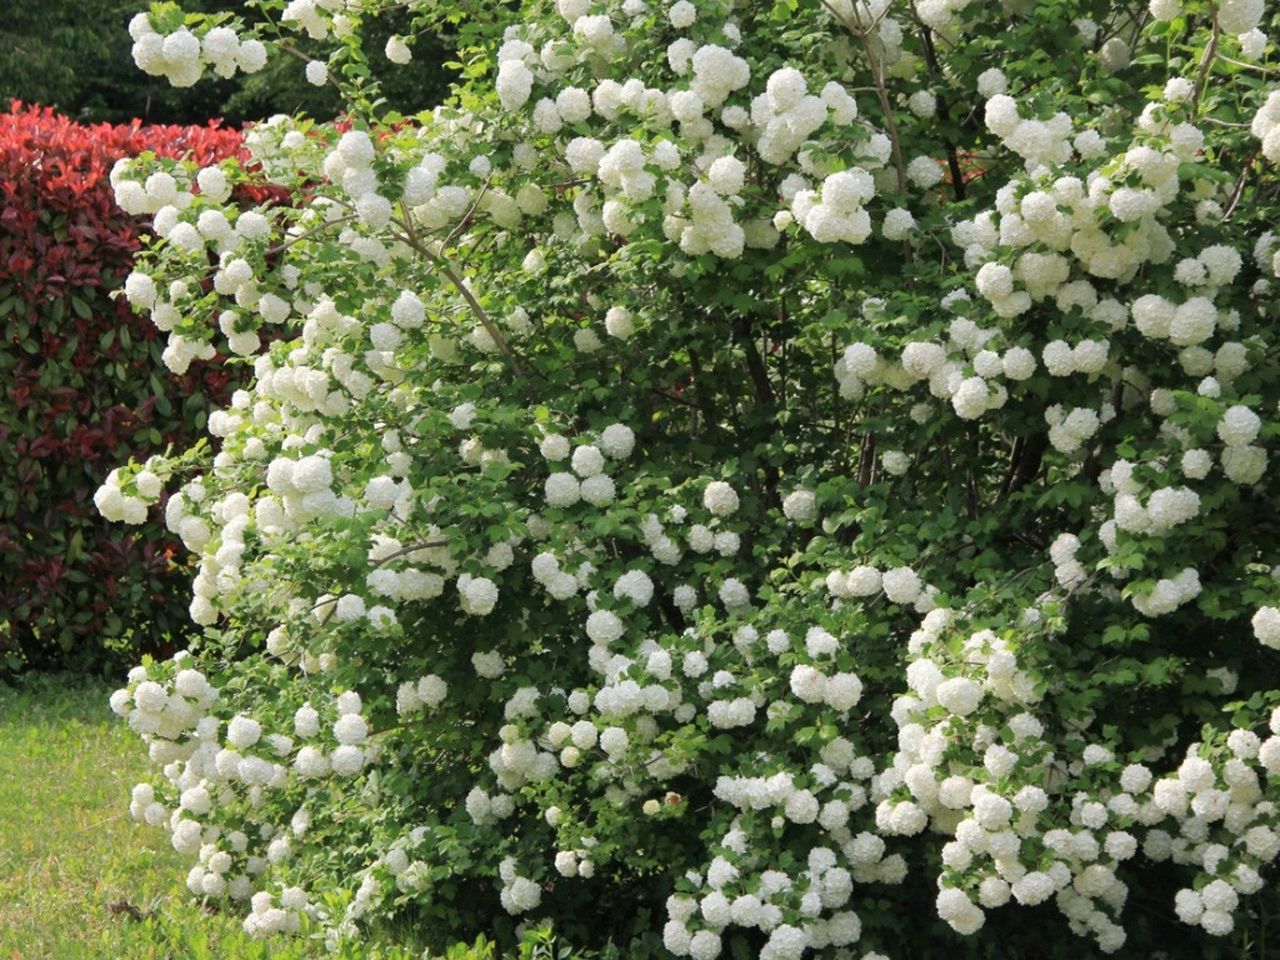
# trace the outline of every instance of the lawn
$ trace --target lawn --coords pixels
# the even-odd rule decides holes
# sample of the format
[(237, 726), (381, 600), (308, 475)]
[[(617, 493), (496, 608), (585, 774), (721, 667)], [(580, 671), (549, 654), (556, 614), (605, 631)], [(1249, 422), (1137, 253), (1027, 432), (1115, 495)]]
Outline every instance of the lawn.
[[(108, 710), (105, 684), (55, 677), (28, 678), (19, 689), (0, 685), (0, 960), (195, 960), (233, 958), (291, 959), (325, 955), (316, 944), (283, 941), (266, 944), (248, 940), (234, 917), (207, 913), (187, 895), (182, 882), (187, 867), (170, 846), (164, 831), (135, 824), (127, 813), (129, 789), (145, 772), (149, 762), (140, 741)], [(369, 947), (348, 955), (389, 960), (417, 960), (420, 950)]]

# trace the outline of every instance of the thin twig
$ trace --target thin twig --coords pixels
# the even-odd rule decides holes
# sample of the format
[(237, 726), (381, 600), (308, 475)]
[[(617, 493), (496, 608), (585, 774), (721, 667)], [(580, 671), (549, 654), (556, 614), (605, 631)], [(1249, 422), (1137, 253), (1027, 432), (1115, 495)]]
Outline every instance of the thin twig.
[(413, 232), (411, 220), (406, 211), (405, 219), (399, 222), (405, 232), (394, 236), (420, 254), (438, 268), (443, 276), (452, 284), (466, 302), (471, 311), (490, 336), (500, 353), (507, 357), (518, 375), (526, 377), (527, 371), (524, 363), (486, 312), (465, 282), (442, 255), (434, 252), (419, 241)]
[(447, 249), (467, 224), (476, 212), (492, 181), (492, 175), (485, 181), (469, 208), (450, 232), (441, 243), (441, 250)]
[(351, 214), (332, 220), (327, 220), (319, 225), (268, 249), (266, 255), (275, 255), (288, 249), (295, 244), (311, 237), (333, 226), (358, 219), (357, 215)]
[[(275, 45), (283, 51), (308, 64), (317, 58), (307, 56), (307, 55), (290, 44), (277, 40)], [(341, 85), (337, 80), (328, 73), (328, 66), (326, 62), (326, 82), (332, 85), (339, 93), (343, 93)]]
[(448, 539), (441, 540), (423, 541), (402, 548), (374, 562), (375, 567), (380, 566), (393, 560), (419, 551), (448, 546)]
[[(910, 6), (913, 17), (918, 23), (927, 66), (935, 82), (941, 82), (942, 74), (933, 41), (933, 34), (930, 28), (921, 21), (913, 3)], [(951, 173), (953, 193), (957, 203), (966, 199), (966, 187), (955, 144), (951, 140), (949, 136), (944, 139), (949, 169)], [(941, 95), (935, 99), (938, 118), (945, 124), (951, 122), (946, 101)]]
[(875, 90), (883, 112), (885, 116), (886, 132), (890, 138), (897, 176), (899, 193), (906, 193), (906, 171), (901, 149), (900, 141), (892, 108), (888, 96), (887, 86), (884, 79), (883, 59), (876, 57), (867, 38), (866, 31), (848, 21), (831, 5), (830, 0), (822, 0), (823, 4), (835, 19), (849, 32), (858, 39), (866, 55), (875, 84)]
[(1232, 215), (1242, 197), (1246, 182), (1253, 168), (1253, 164), (1256, 157), (1256, 152), (1249, 156), (1242, 168), (1240, 176), (1233, 191), (1232, 196), (1222, 218), (1223, 222), (1227, 221)]
[(1216, 56), (1220, 30), (1217, 16), (1216, 5), (1210, 0), (1209, 7), (1209, 14), (1212, 19), (1212, 33), (1208, 44), (1205, 49), (1196, 81), (1192, 110), (1193, 121), (1200, 110), (1200, 102), (1205, 90), (1213, 62)]

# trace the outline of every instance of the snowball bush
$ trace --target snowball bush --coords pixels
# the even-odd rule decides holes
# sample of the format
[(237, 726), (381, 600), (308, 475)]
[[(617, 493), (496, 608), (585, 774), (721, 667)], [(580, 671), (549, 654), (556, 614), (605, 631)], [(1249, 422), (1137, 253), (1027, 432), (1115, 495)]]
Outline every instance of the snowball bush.
[[(878, 957), (904, 936), (895, 919), (928, 909), (960, 936), (979, 936), (990, 914), (1052, 903), (1057, 924), (1109, 953), (1155, 946), (1127, 943), (1126, 901), (1133, 884), (1180, 890), (1157, 910), (1214, 938), (1243, 923), (1280, 847), (1280, 688), (1273, 682), (1280, 631), (1275, 475), (1267, 469), (1280, 385), (1274, 351), (1280, 96), (1253, 67), (1274, 19), (1260, 4), (1153, 4), (1154, 20), (1118, 7), (1101, 23), (1072, 18), (1073, 4), (1027, 4), (556, 0), (487, 32), (493, 69), (413, 121), (378, 116), (361, 45), (365, 18), (395, 4), (268, 0), (285, 39), (226, 15), (184, 21), (168, 6), (133, 22), (139, 64), (181, 83), (299, 51), (349, 96), (350, 121), (332, 126), (278, 116), (249, 131), (253, 162), (202, 171), (176, 161), (121, 162), (112, 174), (120, 206), (153, 219), (157, 240), (123, 290), (168, 336), (163, 361), (176, 372), (217, 350), (253, 367), (253, 382), (208, 420), (213, 444), (112, 472), (95, 500), (106, 517), (132, 523), (154, 503), (195, 558), (191, 652), (135, 669), (111, 705), (147, 743), (159, 774), (133, 791), (133, 815), (170, 831), (196, 896), (231, 904), (256, 936), (320, 925), (335, 941), (406, 910), (462, 935), (495, 908), (604, 935), (659, 910), (665, 951), (680, 957)], [(251, 206), (236, 191), (244, 183), (276, 187), (272, 201)], [(390, 65), (412, 59), (408, 32), (385, 45)], [(407, 3), (425, 29), (437, 4)]]

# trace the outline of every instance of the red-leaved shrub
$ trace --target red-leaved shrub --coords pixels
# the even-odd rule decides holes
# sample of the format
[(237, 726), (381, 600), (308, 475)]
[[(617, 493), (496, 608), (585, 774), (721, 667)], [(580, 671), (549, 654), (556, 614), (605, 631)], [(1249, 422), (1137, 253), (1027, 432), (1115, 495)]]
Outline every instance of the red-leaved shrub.
[(184, 377), (171, 376), (159, 360), (162, 344), (149, 321), (133, 314), (124, 300), (109, 297), (129, 272), (146, 224), (116, 208), (108, 177), (115, 160), (147, 151), (208, 164), (242, 150), (242, 134), (217, 126), (79, 125), (49, 110), (15, 103), (0, 118), (0, 655), (0, 666), (86, 667), (100, 663), (112, 648), (136, 651), (162, 646), (187, 626), (182, 573), (173, 566), (174, 544), (158, 519), (125, 532), (100, 518), (91, 499), (104, 474), (132, 456), (142, 458), (170, 443), (186, 447), (203, 427), (210, 406), (225, 402), (229, 377), (221, 365), (194, 364)]

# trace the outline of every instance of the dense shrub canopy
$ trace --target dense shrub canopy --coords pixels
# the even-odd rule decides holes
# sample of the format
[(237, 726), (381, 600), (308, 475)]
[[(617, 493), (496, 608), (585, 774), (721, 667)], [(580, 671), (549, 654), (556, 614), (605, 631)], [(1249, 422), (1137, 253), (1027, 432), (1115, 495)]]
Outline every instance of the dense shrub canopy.
[[(1257, 0), (1141, 6), (1065, 3), (563, 0), (527, 3), (449, 104), (412, 119), (381, 115), (366, 63), (412, 58), (410, 42), (363, 50), (364, 15), (382, 4), (291, 1), (279, 20), (332, 50), (305, 69), (343, 86), (353, 114), (342, 129), (278, 118), (247, 137), (262, 175), (298, 202), (249, 208), (227, 198), (253, 175), (237, 164), (122, 163), (112, 175), (123, 208), (153, 215), (160, 242), (124, 290), (169, 336), (164, 360), (176, 372), (218, 345), (247, 358), (283, 329), (211, 428), (222, 448), (115, 471), (96, 495), (105, 516), (136, 519), (168, 487), (167, 522), (199, 559), (190, 614), (205, 629), (189, 655), (137, 668), (112, 704), (147, 741), (164, 775), (134, 791), (133, 815), (171, 830), (195, 895), (241, 903), (247, 928), (263, 935), (316, 923), (335, 938), (402, 911), (461, 934), (497, 903), (517, 918), (549, 917), (583, 937), (638, 937), (633, 954), (846, 957), (900, 952), (1025, 956), (1033, 948), (1018, 920), (1034, 909), (1035, 949), (1142, 953), (1192, 939), (1206, 956), (1252, 912), (1280, 843), (1274, 779), (1280, 772), (1275, 471), (1267, 471), (1278, 382), (1273, 335), (1280, 102), (1266, 63), (1272, 14)], [(139, 64), (185, 81), (231, 65), (252, 41), (244, 25), (183, 24), (160, 8), (131, 24)]]
[(15, 104), (0, 119), (0, 371), (4, 382), (0, 414), (0, 649), (5, 669), (25, 665), (87, 666), (102, 661), (105, 644), (130, 644), (132, 657), (183, 631), (185, 617), (180, 592), (184, 578), (171, 569), (180, 545), (157, 520), (136, 531), (110, 527), (96, 512), (90, 498), (104, 471), (130, 454), (142, 458), (171, 444), (184, 447), (199, 439), (211, 406), (228, 402), (230, 370), (199, 364), (178, 378), (158, 367), (162, 341), (154, 326), (110, 294), (122, 283), (142, 242), (143, 223), (117, 208), (107, 176), (116, 160), (146, 151), (211, 164), (238, 152), (240, 132), (209, 127), (79, 125), (49, 111)]

